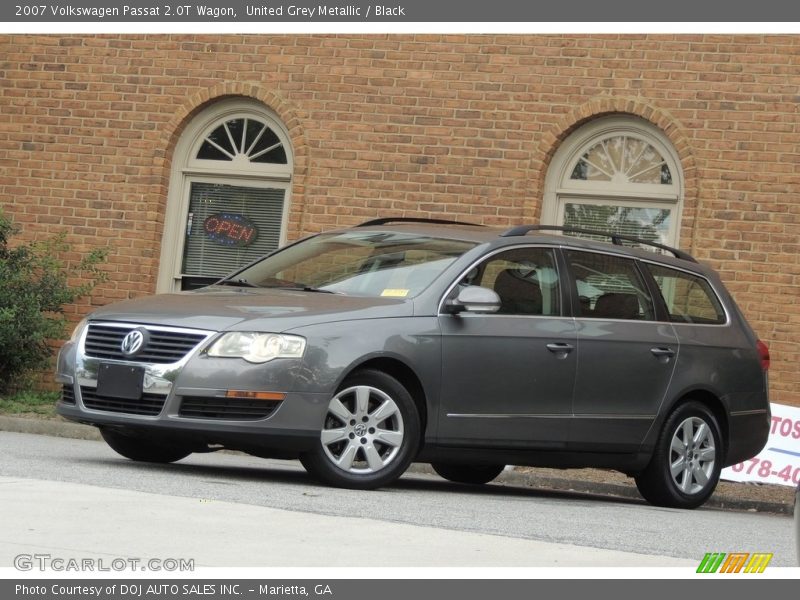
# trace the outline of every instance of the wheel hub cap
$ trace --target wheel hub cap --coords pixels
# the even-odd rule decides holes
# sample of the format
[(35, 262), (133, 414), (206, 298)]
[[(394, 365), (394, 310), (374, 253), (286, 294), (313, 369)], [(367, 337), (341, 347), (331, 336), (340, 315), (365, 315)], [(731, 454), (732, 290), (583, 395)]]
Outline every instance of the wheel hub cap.
[(377, 472), (388, 466), (399, 454), (404, 437), (403, 419), (398, 406), (392, 398), (380, 389), (369, 386), (360, 385), (345, 389), (335, 395), (330, 401), (320, 439), (326, 457), (338, 468), (353, 474), (369, 474)]
[(689, 417), (679, 424), (672, 437), (670, 451), (670, 473), (673, 481), (681, 492), (688, 495), (698, 494), (707, 489), (713, 475), (716, 462), (716, 444), (712, 430), (703, 418), (695, 417)]

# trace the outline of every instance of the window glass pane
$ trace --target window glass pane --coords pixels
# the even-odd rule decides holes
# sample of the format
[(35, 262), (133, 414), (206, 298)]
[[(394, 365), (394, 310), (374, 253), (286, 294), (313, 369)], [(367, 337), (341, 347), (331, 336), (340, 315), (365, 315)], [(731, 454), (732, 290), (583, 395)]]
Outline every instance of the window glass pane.
[(198, 153), (197, 158), (212, 160), (232, 160), (236, 152), (231, 144), (230, 139), (223, 124), (213, 130), (211, 134), (207, 136)]
[(725, 315), (720, 302), (705, 279), (684, 272), (655, 265), (647, 265), (660, 289), (672, 321), (689, 323), (710, 324), (721, 324), (725, 322)]
[(615, 136), (605, 140), (605, 149), (613, 165), (614, 172), (618, 172), (623, 171), (623, 159), (626, 143), (626, 138), (622, 136)]
[(285, 150), (282, 145), (252, 159), (252, 162), (258, 163), (287, 164), (287, 159)]
[(593, 181), (611, 181), (613, 174), (615, 170), (608, 155), (605, 150), (603, 144), (597, 144), (584, 154), (573, 172), (572, 178)]
[(227, 127), (234, 144), (235, 151), (236, 155), (242, 152), (242, 147), (245, 123), (244, 125), (244, 119), (237, 119), (233, 120), (230, 120), (225, 123)]
[(652, 300), (633, 260), (609, 255), (578, 251), (567, 251), (566, 255), (575, 281), (579, 298), (579, 305), (576, 312), (579, 317), (638, 320), (652, 320), (654, 316)]
[(672, 185), (672, 178), (671, 173), (667, 165), (663, 164), (661, 167), (661, 178), (660, 183), (665, 184)]
[(624, 149), (622, 168), (623, 172), (629, 174), (639, 158), (649, 145), (642, 140), (634, 138), (626, 138), (626, 143)]
[(570, 178), (574, 180), (588, 180), (588, 164), (584, 160), (580, 160), (576, 165), (572, 173)]
[(642, 140), (616, 134), (595, 144), (584, 153), (569, 177), (574, 180), (605, 181), (619, 183), (657, 184), (672, 185), (671, 173), (663, 157), (653, 146)]
[(631, 181), (642, 183), (660, 183), (660, 167), (664, 161), (659, 153), (649, 144), (639, 156), (637, 161), (633, 163), (627, 172)]
[[(569, 202), (565, 204), (564, 226), (588, 229), (637, 237), (644, 240), (663, 244), (667, 244), (669, 239), (670, 221), (672, 214), (670, 209), (645, 207), (616, 206), (612, 204), (594, 204)], [(593, 238), (607, 242), (609, 238), (581, 234), (574, 234), (578, 237)], [(642, 246), (646, 249), (653, 250), (652, 247)], [(625, 242), (634, 246), (637, 244)]]
[[(265, 157), (270, 154), (273, 154), (276, 149), (283, 152), (278, 136), (270, 128), (263, 132), (258, 140), (251, 150), (249, 155), (251, 160), (255, 162), (265, 162), (280, 163), (281, 161), (277, 155), (274, 155), (275, 160), (269, 160)], [(285, 154), (284, 152), (282, 162), (286, 163)]]
[(279, 244), (283, 212), (285, 189), (263, 188), (192, 182), (182, 273), (191, 276), (221, 277), (277, 248)]
[(512, 250), (495, 255), (474, 269), (461, 283), (465, 285), (477, 285), (492, 289), (500, 296), (501, 302), (500, 314), (557, 316), (561, 314), (558, 272), (552, 251), (544, 248), (523, 248)]
[(261, 138), (259, 137), (268, 130), (267, 126), (259, 121), (248, 119), (246, 129), (246, 137), (244, 149), (245, 153), (249, 154), (254, 147), (254, 144)]
[(240, 118), (226, 121), (223, 125), (219, 125), (206, 137), (199, 150), (196, 158), (204, 160), (212, 160), (231, 161), (238, 156), (245, 158), (252, 163), (288, 164), (288, 159), (286, 151), (278, 135), (264, 123), (258, 120), (249, 118)]

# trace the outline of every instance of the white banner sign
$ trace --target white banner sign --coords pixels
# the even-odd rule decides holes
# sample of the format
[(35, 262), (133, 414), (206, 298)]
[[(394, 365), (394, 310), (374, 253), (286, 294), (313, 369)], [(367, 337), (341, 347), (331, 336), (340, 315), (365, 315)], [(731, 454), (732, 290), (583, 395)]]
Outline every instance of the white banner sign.
[(765, 483), (792, 486), (797, 486), (800, 482), (800, 408), (772, 403), (771, 408), (772, 417), (769, 437), (763, 451), (755, 457), (722, 470), (721, 478), (732, 481)]

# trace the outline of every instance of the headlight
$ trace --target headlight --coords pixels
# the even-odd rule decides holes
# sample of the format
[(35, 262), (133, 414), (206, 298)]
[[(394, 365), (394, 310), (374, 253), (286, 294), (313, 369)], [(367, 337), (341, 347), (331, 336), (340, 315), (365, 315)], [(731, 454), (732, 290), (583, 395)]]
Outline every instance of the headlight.
[(307, 340), (298, 336), (267, 333), (245, 332), (230, 332), (223, 335), (212, 344), (207, 353), (210, 356), (219, 357), (240, 358), (253, 363), (263, 363), (278, 358), (302, 358)]
[(76, 325), (72, 333), (69, 341), (74, 343), (78, 341), (83, 330), (87, 323), (87, 319), (84, 318)]

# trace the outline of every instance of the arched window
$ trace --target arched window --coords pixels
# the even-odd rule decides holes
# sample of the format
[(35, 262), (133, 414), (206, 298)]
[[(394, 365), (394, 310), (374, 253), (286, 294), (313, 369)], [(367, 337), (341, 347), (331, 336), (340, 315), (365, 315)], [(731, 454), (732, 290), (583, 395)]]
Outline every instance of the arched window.
[(555, 154), (546, 178), (542, 223), (570, 226), (636, 236), (648, 240), (677, 247), (681, 212), (683, 183), (679, 160), (672, 146), (661, 131), (648, 122), (637, 117), (606, 117), (594, 121), (578, 129), (568, 137)]
[(158, 291), (162, 292), (200, 287), (213, 282), (281, 245), (285, 240), (285, 226), (292, 173), (292, 153), (287, 132), (275, 115), (259, 102), (242, 99), (221, 101), (199, 113), (187, 127), (175, 149), (163, 239)]

